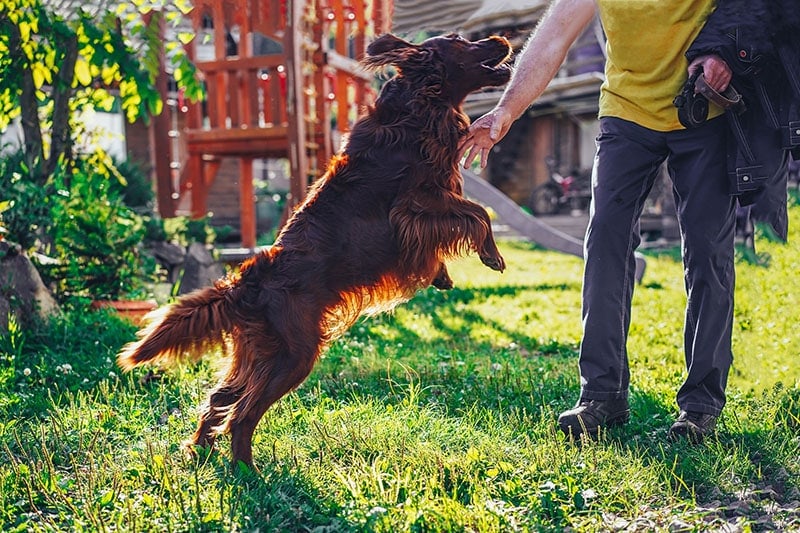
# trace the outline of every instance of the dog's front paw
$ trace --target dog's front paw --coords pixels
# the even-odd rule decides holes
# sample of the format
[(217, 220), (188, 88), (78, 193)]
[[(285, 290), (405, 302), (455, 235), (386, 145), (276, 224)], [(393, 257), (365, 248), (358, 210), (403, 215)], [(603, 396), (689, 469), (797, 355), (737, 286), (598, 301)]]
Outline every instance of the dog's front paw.
[(479, 256), (484, 265), (496, 271), (503, 272), (506, 267), (505, 261), (501, 255), (498, 254), (493, 256)]

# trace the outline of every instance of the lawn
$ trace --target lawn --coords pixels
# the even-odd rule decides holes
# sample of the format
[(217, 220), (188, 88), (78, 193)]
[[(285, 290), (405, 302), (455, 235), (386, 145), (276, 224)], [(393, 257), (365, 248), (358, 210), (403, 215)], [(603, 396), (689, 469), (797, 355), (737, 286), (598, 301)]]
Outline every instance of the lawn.
[(222, 439), (219, 452), (189, 458), (179, 445), (194, 429), (197, 407), (214, 381), (215, 360), (156, 374), (143, 369), (123, 376), (114, 365), (115, 351), (134, 336), (134, 328), (105, 312), (69, 312), (37, 330), (13, 330), (0, 344), (0, 529), (14, 531), (507, 531), (800, 530), (800, 379), (797, 313), (800, 303), (797, 242), (800, 238), (800, 206), (791, 208), (791, 244), (781, 245), (762, 237), (757, 242), (761, 263), (742, 260), (737, 264), (737, 307), (734, 330), (734, 363), (727, 405), (716, 436), (701, 447), (668, 442), (665, 435), (677, 411), (673, 398), (683, 376), (682, 329), (684, 301), (682, 267), (673, 253), (650, 253), (643, 283), (636, 288), (629, 344), (632, 373), (632, 422), (583, 445), (566, 441), (554, 424), (559, 412), (575, 403), (578, 388), (576, 347), (580, 337), (580, 260), (513, 241), (500, 243), (509, 267), (502, 275), (487, 269), (473, 256), (449, 266), (457, 288), (445, 293), (428, 288), (392, 314), (363, 320), (330, 347), (306, 383), (271, 409), (255, 433), (254, 454), (259, 472), (234, 471), (228, 461), (228, 440)]

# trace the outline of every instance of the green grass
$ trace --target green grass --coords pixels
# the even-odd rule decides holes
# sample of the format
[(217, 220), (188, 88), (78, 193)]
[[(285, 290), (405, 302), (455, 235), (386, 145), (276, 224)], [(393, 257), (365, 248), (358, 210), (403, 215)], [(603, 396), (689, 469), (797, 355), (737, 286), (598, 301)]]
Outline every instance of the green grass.
[(268, 412), (255, 434), (254, 451), (259, 472), (234, 472), (228, 461), (228, 441), (223, 439), (218, 453), (190, 459), (179, 445), (194, 429), (197, 408), (214, 382), (214, 360), (155, 376), (143, 370), (122, 376), (112, 362), (119, 346), (133, 337), (134, 328), (106, 313), (71, 312), (35, 330), (14, 329), (0, 344), (0, 529), (26, 531), (504, 531), (713, 530), (732, 526), (745, 530), (800, 530), (800, 339), (795, 326), (800, 297), (797, 280), (800, 207), (791, 208), (791, 245), (781, 245), (762, 238), (757, 243), (762, 262), (738, 262), (733, 371), (718, 435), (702, 447), (667, 442), (666, 432), (676, 412), (674, 395), (683, 378), (682, 331), (684, 296), (681, 266), (669, 252), (650, 255), (644, 283), (636, 288), (629, 344), (632, 374), (632, 421), (610, 431), (597, 442), (579, 445), (566, 441), (554, 425), (558, 413), (574, 403), (578, 389), (576, 349), (580, 338), (580, 260), (515, 242), (500, 244), (509, 266), (503, 275), (485, 269), (474, 256), (450, 265), (458, 288), (447, 292), (426, 290), (392, 314), (361, 321), (325, 354), (307, 381)]

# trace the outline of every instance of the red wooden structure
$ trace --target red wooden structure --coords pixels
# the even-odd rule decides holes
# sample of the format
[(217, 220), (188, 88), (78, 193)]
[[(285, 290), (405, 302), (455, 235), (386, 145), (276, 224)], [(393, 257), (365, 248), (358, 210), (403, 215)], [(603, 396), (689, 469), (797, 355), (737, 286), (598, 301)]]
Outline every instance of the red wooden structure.
[(255, 201), (252, 176), (253, 160), (261, 158), (289, 158), (291, 171), (290, 208), (302, 201), (309, 182), (321, 174), (334, 150), (332, 132), (346, 133), (361, 107), (372, 100), (371, 77), (360, 71), (357, 64), (369, 40), (390, 29), (392, 0), (195, 0), (192, 20), (197, 35), (189, 46), (189, 53), (203, 78), (207, 91), (205, 102), (189, 105), (184, 133), (188, 159), (182, 173), (180, 192), (190, 194), (192, 216), (206, 216), (208, 192), (224, 158), (236, 158), (239, 162), (241, 244), (249, 249), (255, 246), (256, 234)]

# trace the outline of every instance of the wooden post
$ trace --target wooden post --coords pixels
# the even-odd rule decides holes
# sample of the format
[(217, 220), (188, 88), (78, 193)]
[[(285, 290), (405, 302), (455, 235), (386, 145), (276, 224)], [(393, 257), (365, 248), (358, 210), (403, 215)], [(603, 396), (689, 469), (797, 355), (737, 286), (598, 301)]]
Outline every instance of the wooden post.
[[(170, 162), (172, 157), (172, 140), (168, 134), (171, 128), (170, 119), (170, 110), (167, 104), (168, 93), (167, 76), (162, 74), (156, 78), (156, 87), (163, 104), (161, 114), (152, 117), (149, 128), (150, 149), (150, 157), (155, 176), (158, 208), (159, 213), (162, 218), (171, 218), (176, 215), (173, 182)], [(150, 23), (150, 16), (156, 16), (159, 27), (159, 35), (164, 36), (164, 16), (159, 12), (146, 14), (146, 22)], [(165, 56), (163, 46), (158, 53), (159, 72), (165, 72)]]
[[(349, 75), (347, 72), (337, 69), (335, 78), (336, 82), (335, 92), (337, 105), (337, 121), (336, 126), (339, 132), (344, 133), (349, 132), (349, 118), (350, 104), (349, 85), (348, 81)], [(343, 57), (348, 57), (347, 35), (345, 29), (345, 13), (343, 0), (331, 0), (331, 8), (335, 16), (336, 26), (334, 40), (334, 48), (337, 53)]]
[(306, 128), (304, 120), (304, 103), (302, 65), (302, 50), (301, 46), (302, 32), (302, 18), (305, 5), (304, 0), (287, 0), (287, 25), (284, 40), (284, 48), (286, 55), (287, 90), (286, 101), (288, 124), (289, 157), (291, 173), (290, 186), (290, 197), (287, 203), (289, 214), (293, 208), (300, 204), (305, 195), (308, 183), (308, 164), (305, 144), (306, 134)]
[(253, 158), (240, 158), (240, 220), (242, 247), (253, 249), (256, 243), (256, 223), (255, 200), (253, 181)]
[(191, 213), (193, 218), (201, 218), (207, 215), (207, 206), (206, 202), (207, 194), (202, 157), (200, 154), (190, 154), (188, 161), (188, 168), (191, 190)]

